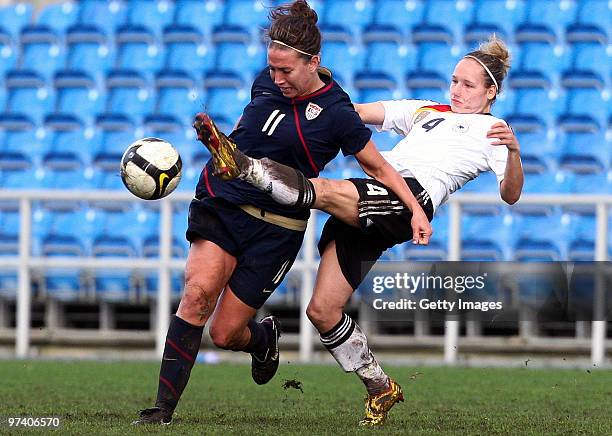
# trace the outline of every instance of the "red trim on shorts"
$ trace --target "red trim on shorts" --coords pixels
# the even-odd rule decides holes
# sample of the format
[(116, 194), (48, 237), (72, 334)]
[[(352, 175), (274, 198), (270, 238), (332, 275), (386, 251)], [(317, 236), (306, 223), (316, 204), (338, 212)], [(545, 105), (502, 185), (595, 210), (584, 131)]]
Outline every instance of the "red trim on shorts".
[(159, 378), (160, 381), (168, 387), (171, 391), (174, 397), (178, 400), (179, 398), (179, 396), (173, 385), (166, 379), (160, 375)]
[(301, 143), (307, 156), (310, 166), (318, 177), (319, 171), (317, 167), (314, 162), (309, 149), (302, 134), (301, 127), (297, 110), (297, 105), (293, 104), (294, 117), (298, 135)]
[(215, 197), (215, 195), (211, 188), (208, 176), (208, 169), (206, 166), (204, 172), (205, 184), (208, 192), (211, 197)]
[(195, 359), (184, 351), (171, 340), (170, 339), (166, 339), (166, 343), (169, 345), (176, 351), (184, 358), (193, 363)]
[(430, 108), (440, 112), (452, 112), (451, 106), (449, 105), (430, 105), (428, 106), (424, 106), (420, 109), (425, 108)]

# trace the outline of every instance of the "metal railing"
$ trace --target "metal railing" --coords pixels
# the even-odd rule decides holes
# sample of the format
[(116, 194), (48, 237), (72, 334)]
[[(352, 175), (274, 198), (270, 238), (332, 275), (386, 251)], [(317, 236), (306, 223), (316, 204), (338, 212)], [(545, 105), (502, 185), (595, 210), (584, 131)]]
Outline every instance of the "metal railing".
[[(155, 259), (135, 258), (126, 263), (126, 258), (60, 257), (36, 257), (31, 255), (32, 235), (32, 201), (67, 201), (84, 202), (112, 201), (135, 202), (134, 197), (127, 192), (109, 191), (0, 191), (0, 200), (18, 201), (20, 216), (19, 249), (18, 257), (2, 257), (2, 269), (13, 268), (18, 272), (15, 354), (18, 358), (27, 358), (30, 353), (31, 295), (31, 269), (36, 268), (87, 268), (92, 270), (105, 268), (158, 270), (159, 285), (156, 309), (156, 351), (158, 355), (162, 354), (169, 321), (171, 306), (170, 280), (172, 270), (184, 270), (185, 260), (173, 259), (171, 255), (172, 233), (172, 203), (189, 202), (193, 196), (189, 193), (177, 192), (159, 202), (160, 214), (159, 234), (160, 239), (159, 257)], [(305, 313), (314, 285), (314, 277), (318, 264), (315, 254), (317, 213), (314, 212), (306, 232), (301, 258), (296, 261), (292, 269), (301, 273), (300, 322), (299, 354), (302, 361), (311, 361), (313, 354), (314, 330)], [(595, 207), (597, 227), (595, 261), (607, 261), (608, 209), (612, 204), (612, 195), (523, 195), (520, 205), (589, 205)], [(448, 249), (448, 260), (456, 261), (461, 259), (461, 221), (462, 207), (467, 204), (496, 205), (502, 204), (497, 194), (459, 194), (449, 199), (450, 215)], [(591, 359), (594, 364), (601, 365), (605, 357), (606, 321), (592, 321)], [(459, 321), (447, 320), (445, 324), (444, 359), (448, 364), (456, 363), (458, 354)]]

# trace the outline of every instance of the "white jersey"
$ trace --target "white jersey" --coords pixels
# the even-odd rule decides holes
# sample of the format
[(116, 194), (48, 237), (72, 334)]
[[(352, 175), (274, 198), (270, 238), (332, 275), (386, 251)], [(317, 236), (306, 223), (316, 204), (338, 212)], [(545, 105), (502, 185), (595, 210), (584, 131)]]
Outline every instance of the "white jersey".
[(491, 145), (498, 139), (485, 137), (493, 124), (504, 121), (488, 114), (460, 114), (452, 112), (450, 106), (426, 100), (381, 101), (385, 109), (385, 118), (382, 126), (377, 126), (377, 130), (382, 131), (392, 130), (405, 137), (390, 151), (382, 152), (386, 160), (404, 177), (414, 177), (430, 195), (435, 209), (447, 200), (450, 194), (461, 188), (467, 182), (477, 177), (480, 173), (492, 170), (496, 175), (499, 184), (503, 180), (508, 153), (506, 146)]

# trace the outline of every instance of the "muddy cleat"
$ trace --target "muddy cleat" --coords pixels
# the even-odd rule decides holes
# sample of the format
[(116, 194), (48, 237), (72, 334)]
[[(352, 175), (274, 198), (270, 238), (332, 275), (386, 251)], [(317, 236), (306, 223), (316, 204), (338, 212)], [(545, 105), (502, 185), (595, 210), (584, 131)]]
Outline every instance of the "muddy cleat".
[(279, 353), (278, 340), (281, 334), (280, 325), (275, 316), (268, 316), (261, 321), (261, 324), (265, 326), (268, 330), (269, 338), (269, 345), (265, 355), (261, 358), (252, 352), (252, 378), (257, 384), (262, 385), (270, 381), (276, 373), (279, 365)]
[(359, 423), (360, 426), (375, 426), (384, 424), (389, 411), (396, 403), (405, 401), (401, 387), (389, 377), (389, 387), (386, 391), (376, 395), (365, 397), (365, 417)]
[(172, 412), (162, 408), (156, 407), (145, 409), (140, 411), (138, 419), (132, 422), (132, 425), (159, 424), (157, 425), (170, 425), (172, 418)]
[(193, 126), (197, 134), (198, 140), (202, 142), (211, 153), (215, 170), (214, 174), (224, 180), (231, 180), (235, 178), (240, 174), (240, 170), (233, 156), (233, 152), (236, 148), (236, 144), (217, 128), (215, 124), (207, 114), (203, 113), (197, 113)]

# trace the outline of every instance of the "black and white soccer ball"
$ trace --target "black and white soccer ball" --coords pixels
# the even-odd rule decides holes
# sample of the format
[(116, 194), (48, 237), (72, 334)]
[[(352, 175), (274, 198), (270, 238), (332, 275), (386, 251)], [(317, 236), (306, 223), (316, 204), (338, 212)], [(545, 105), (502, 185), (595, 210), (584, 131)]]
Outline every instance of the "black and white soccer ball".
[(131, 193), (140, 198), (147, 200), (154, 200), (162, 198), (173, 192), (179, 184), (182, 173), (182, 162), (179, 154), (173, 146), (163, 139), (148, 137), (136, 141), (127, 148), (121, 160), (121, 177), (124, 184)]

